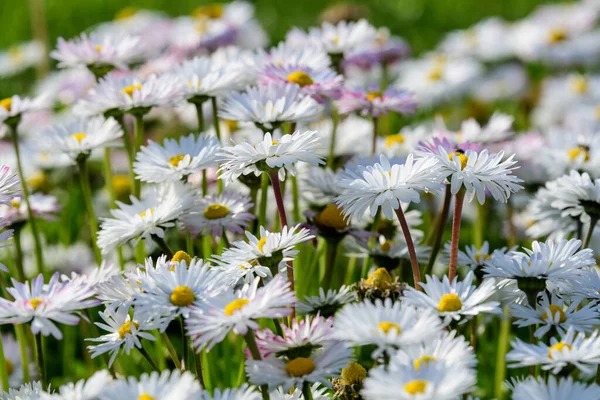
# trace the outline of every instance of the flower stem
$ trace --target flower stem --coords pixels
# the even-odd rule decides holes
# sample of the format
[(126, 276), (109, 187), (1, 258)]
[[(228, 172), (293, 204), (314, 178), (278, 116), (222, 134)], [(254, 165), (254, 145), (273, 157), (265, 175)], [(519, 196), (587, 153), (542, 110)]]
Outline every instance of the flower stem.
[(198, 128), (199, 134), (203, 133), (204, 129), (204, 117), (202, 107), (202, 103), (195, 102), (192, 104), (194, 104), (196, 111), (197, 118), (198, 124)]
[[(34, 335), (35, 339), (35, 345), (37, 358), (36, 358), (38, 369), (38, 377), (41, 383), (43, 388), (47, 388), (47, 379), (44, 360), (43, 350), (42, 337), (41, 333)], [(27, 365), (23, 365), (23, 368), (27, 368)]]
[(507, 201), (507, 214), (506, 216), (508, 224), (508, 236), (507, 241), (509, 248), (514, 247), (517, 243), (517, 239), (516, 228), (514, 222), (514, 207), (511, 199), (509, 198)]
[(300, 222), (301, 218), (300, 208), (299, 203), (299, 195), (297, 177), (295, 176), (291, 176), (290, 178), (291, 184), (293, 204), (293, 221), (296, 223)]
[(134, 151), (134, 147), (131, 136), (128, 131), (127, 127), (125, 123), (123, 114), (115, 117), (117, 121), (120, 125), (123, 132), (123, 138), (128, 157), (128, 164), (129, 172), (131, 183), (132, 191), (136, 181), (133, 166), (135, 155)]
[[(144, 137), (144, 114), (138, 113), (134, 115), (135, 119), (134, 128), (134, 139), (133, 158), (135, 158), (136, 153), (139, 151), (143, 143)], [(140, 198), (141, 188), (141, 181), (134, 179), (134, 183), (133, 192), (135, 197)]]
[(460, 229), (465, 192), (464, 190), (460, 190), (455, 196), (454, 212), (452, 226), (451, 248), (449, 268), (448, 277), (451, 282), (456, 275), (458, 252), (458, 247), (460, 235)]
[(199, 354), (194, 352), (194, 360), (195, 364), (196, 376), (200, 383), (202, 387), (206, 388), (205, 382), (203, 376), (203, 368), (201, 359), (202, 357), (202, 350)]
[(34, 241), (35, 257), (38, 273), (44, 274), (44, 263), (40, 236), (35, 218), (29, 200), (29, 191), (27, 187), (27, 183), (23, 172), (18, 139), (17, 126), (10, 125), (12, 142), (15, 152), (17, 164), (17, 168), (22, 189), (23, 198), (25, 202), (28, 214), (28, 221), (30, 225)]
[(182, 368), (180, 360), (174, 347), (168, 336), (164, 331), (162, 334), (161, 332), (161, 338), (162, 338), (165, 345), (166, 346), (171, 358), (177, 369), (181, 369)]
[(257, 229), (255, 233), (258, 232), (261, 226), (266, 227), (267, 222), (266, 217), (267, 206), (268, 196), (269, 176), (264, 173), (261, 176), (261, 192), (259, 213), (258, 224)]
[[(254, 360), (262, 360), (262, 358), (257, 345), (253, 331), (249, 329), (244, 336), (246, 342), (252, 356)], [(261, 385), (260, 387), (263, 399), (270, 399), (270, 394), (269, 396), (267, 385)]]
[(23, 262), (23, 255), (21, 241), (21, 227), (19, 226), (14, 229), (13, 237), (13, 241), (15, 246), (15, 261), (17, 272), (17, 276), (20, 282), (25, 282), (26, 279), (24, 271)]
[(100, 265), (102, 261), (102, 256), (100, 250), (97, 245), (97, 237), (98, 225), (92, 201), (92, 194), (89, 179), (89, 172), (86, 158), (83, 157), (77, 160), (79, 171), (79, 176), (89, 221), (91, 239), (97, 265)]
[(410, 258), (412, 270), (413, 274), (414, 286), (416, 290), (420, 291), (422, 290), (420, 286), (421, 279), (419, 267), (414, 245), (408, 225), (403, 211), (401, 206), (395, 211), (399, 221), (404, 235), (408, 250)]
[(164, 239), (156, 235), (152, 234), (151, 237), (154, 242), (158, 245), (162, 252), (166, 255), (168, 259), (172, 259), (174, 254), (170, 249), (166, 243)]
[[(113, 184), (113, 175), (111, 165), (110, 152), (110, 148), (104, 148), (104, 170), (105, 188), (110, 198), (110, 208), (114, 207), (116, 199), (116, 195)], [(118, 246), (116, 250), (120, 267), (122, 271), (125, 264), (121, 246)]]
[(14, 324), (15, 333), (19, 346), (20, 354), (23, 373), (23, 382), (26, 383), (31, 380), (30, 375), (29, 365), (28, 350), (28, 341), (23, 324)]
[(432, 250), (427, 267), (426, 266), (425, 274), (429, 273), (432, 269), (440, 250), (443, 237), (447, 222), (451, 200), (451, 193), (450, 186), (446, 185), (442, 207), (433, 224), (435, 230), (431, 232), (435, 234), (431, 236), (429, 243), (432, 247)]
[(188, 358), (189, 350), (189, 339), (187, 335), (185, 333), (185, 328), (184, 321), (182, 316), (180, 316), (179, 319), (181, 329), (182, 345), (182, 359), (181, 370), (189, 370), (189, 356)]
[(338, 249), (339, 245), (339, 240), (334, 239), (326, 240), (326, 249), (325, 270), (321, 284), (321, 285), (326, 292), (330, 287)]
[[(529, 328), (529, 341), (531, 345), (535, 345), (536, 344), (535, 333), (535, 325), (530, 325)], [(529, 369), (529, 374), (533, 376), (537, 376), (536, 369), (535, 365), (531, 365)]]
[(335, 160), (335, 150), (337, 131), (339, 120), (339, 115), (336, 108), (332, 104), (332, 129), (330, 141), (328, 157), (327, 161), (327, 165), (329, 168), (333, 168)]
[(586, 248), (588, 247), (590, 242), (593, 235), (593, 232), (598, 221), (598, 217), (591, 217), (590, 222), (590, 224), (587, 233), (583, 242), (582, 248)]
[(302, 391), (304, 400), (313, 400), (312, 393), (310, 387), (310, 383), (308, 382), (304, 382), (302, 387)]
[[(2, 388), (4, 392), (8, 391), (9, 387), (9, 381), (8, 376), (7, 365), (4, 353), (3, 345), (2, 341), (2, 337), (0, 334), (0, 379), (2, 384)], [(26, 363), (23, 367), (24, 368), (28, 367)]]
[(506, 364), (505, 355), (508, 348), (511, 323), (510, 316), (508, 312), (508, 308), (504, 308), (504, 317), (500, 321), (500, 327), (496, 358), (496, 364), (494, 386), (494, 397), (497, 399), (502, 399), (505, 386), (504, 383), (506, 375)]
[(379, 119), (378, 117), (373, 117), (373, 125), (372, 144), (372, 150), (371, 154), (374, 155), (376, 154), (377, 142), (378, 131)]
[(136, 347), (138, 350), (144, 357), (150, 365), (151, 366), (153, 370), (160, 372), (160, 370), (156, 363), (151, 357), (148, 353), (143, 346), (138, 348), (137, 345)]
[(215, 130), (216, 135), (219, 141), (220, 142), (221, 142), (221, 138), (220, 127), (218, 121), (218, 114), (217, 101), (216, 97), (211, 97), (212, 111), (213, 119), (213, 123)]

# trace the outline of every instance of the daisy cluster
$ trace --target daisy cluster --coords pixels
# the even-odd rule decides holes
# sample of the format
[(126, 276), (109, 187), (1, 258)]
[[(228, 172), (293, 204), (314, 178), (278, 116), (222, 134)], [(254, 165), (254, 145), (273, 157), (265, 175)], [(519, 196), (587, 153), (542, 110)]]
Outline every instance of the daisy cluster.
[(524, 19), (510, 22), (494, 17), (446, 35), (432, 51), (412, 57), (408, 42), (342, 7), (337, 19), (304, 29), (292, 27), (281, 42), (271, 46), (250, 1), (202, 5), (188, 15), (173, 17), (151, 10), (124, 9), (115, 20), (95, 25), (73, 38), (59, 38), (48, 55), (39, 42), (20, 43), (0, 53), (0, 78), (17, 76), (35, 65), (42, 71), (50, 56), (58, 69), (36, 81), (31, 90), (0, 99), (0, 227), (0, 319), (0, 399), (142, 400), (277, 399), (453, 400), (464, 398), (535, 400), (600, 399), (600, 275), (595, 256), (600, 247), (600, 74), (599, 1), (541, 6)]

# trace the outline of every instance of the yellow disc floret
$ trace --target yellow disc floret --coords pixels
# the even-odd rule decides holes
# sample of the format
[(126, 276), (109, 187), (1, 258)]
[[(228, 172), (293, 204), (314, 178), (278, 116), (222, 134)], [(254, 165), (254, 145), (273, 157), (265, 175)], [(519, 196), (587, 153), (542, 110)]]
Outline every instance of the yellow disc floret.
[(191, 264), (192, 259), (190, 255), (184, 251), (180, 250), (173, 255), (171, 261), (176, 262), (178, 262), (185, 261), (188, 266)]
[[(566, 320), (566, 315), (561, 306), (551, 304), (547, 307), (550, 312), (552, 321), (553, 320), (555, 320), (557, 314), (559, 317), (559, 323), (564, 323)], [(547, 321), (549, 318), (548, 312), (546, 311), (541, 316), (542, 320)]]
[(78, 142), (80, 143), (81, 141), (87, 137), (87, 134), (82, 132), (78, 132), (78, 133), (71, 134), (70, 137), (74, 139)]
[(131, 328), (132, 326), (136, 329), (140, 328), (139, 327), (138, 323), (137, 323), (133, 321), (127, 321), (118, 329), (118, 333), (120, 338), (123, 339), (127, 334), (131, 334)]
[(193, 11), (192, 15), (197, 18), (203, 18), (216, 19), (220, 18), (223, 14), (223, 5), (219, 3), (213, 3), (205, 6), (199, 7)]
[(401, 329), (399, 325), (393, 322), (386, 321), (382, 321), (384, 322), (379, 323), (377, 327), (380, 330), (386, 334), (387, 334), (391, 331), (395, 331), (397, 335), (401, 334)]
[(302, 357), (298, 357), (292, 360), (291, 360), (286, 363), (286, 371), (290, 376), (295, 377), (301, 377), (309, 374), (313, 372), (315, 368), (314, 362), (310, 358)]
[(373, 288), (381, 290), (385, 290), (389, 288), (389, 287), (393, 282), (391, 277), (388, 271), (384, 268), (379, 268), (369, 275), (365, 282), (366, 285)]
[(553, 351), (556, 351), (561, 352), (566, 349), (571, 351), (572, 347), (569, 343), (559, 342), (554, 345), (550, 347), (549, 346), (548, 356), (551, 360)]
[(142, 89), (142, 85), (140, 84), (134, 84), (121, 89), (121, 92), (128, 95), (128, 96), (133, 97), (133, 94), (135, 90), (139, 91)]
[(205, 218), (210, 220), (219, 219), (223, 218), (228, 215), (230, 211), (228, 207), (222, 204), (214, 203), (215, 204), (210, 204), (204, 211), (204, 216)]
[(156, 399), (147, 393), (142, 393), (138, 398), (137, 400), (156, 400)]
[(348, 362), (348, 367), (342, 369), (341, 373), (341, 377), (345, 384), (348, 385), (361, 384), (364, 379), (366, 378), (367, 374), (366, 369), (361, 365), (355, 362)]
[(180, 155), (176, 155), (169, 158), (169, 164), (174, 167), (177, 167), (181, 161), (185, 158), (186, 155), (184, 154), (178, 154)]
[(449, 153), (448, 156), (449, 160), (454, 160), (455, 157), (459, 158), (461, 169), (462, 170), (467, 166), (468, 160), (468, 156), (460, 152)]
[(559, 43), (564, 41), (568, 38), (567, 31), (563, 28), (554, 28), (556, 29), (552, 29), (549, 33), (549, 38), (548, 38), (550, 43), (553, 44)]
[(570, 150), (569, 149), (568, 155), (571, 161), (573, 161), (578, 158), (583, 157), (584, 162), (588, 162), (590, 159), (589, 147), (582, 145), (581, 145), (577, 147)]
[(424, 393), (427, 387), (428, 382), (424, 380), (414, 380), (409, 382), (404, 385), (404, 390), (411, 395), (414, 395)]
[(314, 82), (311, 76), (307, 73), (303, 71), (295, 71), (287, 75), (287, 81), (298, 85), (301, 87), (312, 85)]
[(380, 91), (374, 91), (367, 93), (367, 99), (372, 102), (373, 101), (379, 98), (380, 100), (383, 96), (382, 92)]
[(258, 249), (261, 253), (264, 253), (264, 246), (266, 245), (267, 239), (268, 238), (264, 237), (260, 239), (257, 245)]
[(318, 215), (315, 219), (315, 222), (319, 225), (326, 227), (333, 228), (338, 230), (342, 230), (348, 227), (348, 224), (342, 213), (342, 211), (337, 205), (333, 204), (328, 204)]
[(438, 311), (443, 312), (452, 312), (459, 311), (462, 307), (462, 302), (459, 297), (459, 296), (453, 293), (449, 293), (442, 296), (438, 305)]
[(4, 108), (5, 110), (10, 112), (12, 107), (12, 98), (5, 98), (1, 100), (0, 101), (0, 106)]
[(43, 303), (43, 300), (40, 298), (34, 298), (30, 300), (29, 299), (29, 303), (34, 310), (36, 310), (39, 306), (39, 305)]
[(187, 286), (177, 286), (175, 288), (170, 296), (171, 303), (177, 306), (182, 307), (190, 306), (194, 302), (196, 298), (192, 290)]
[(425, 355), (418, 358), (414, 361), (413, 365), (416, 371), (420, 371), (421, 366), (426, 366), (431, 362), (435, 361), (436, 359), (435, 357), (427, 355)]
[(224, 314), (227, 316), (231, 316), (237, 311), (241, 310), (245, 305), (249, 303), (248, 299), (241, 298), (243, 299), (237, 299), (229, 303), (224, 309)]
[(578, 76), (571, 77), (569, 81), (570, 87), (573, 92), (577, 94), (583, 94), (587, 93), (589, 88), (589, 84), (587, 78), (581, 75), (576, 75)]
[(391, 148), (393, 146), (398, 144), (402, 144), (406, 141), (404, 135), (397, 133), (399, 134), (390, 135), (385, 138), (384, 146), (387, 148)]

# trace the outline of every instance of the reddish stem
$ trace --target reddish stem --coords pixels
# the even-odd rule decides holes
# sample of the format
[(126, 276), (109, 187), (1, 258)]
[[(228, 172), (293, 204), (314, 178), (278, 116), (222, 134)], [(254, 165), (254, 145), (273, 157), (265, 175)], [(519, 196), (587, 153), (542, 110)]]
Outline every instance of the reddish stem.
[(401, 206), (396, 210), (396, 214), (400, 223), (401, 228), (403, 232), (407, 246), (410, 258), (413, 275), (414, 282), (414, 286), (416, 290), (421, 291), (422, 289), (420, 285), (421, 279), (420, 271), (416, 254), (414, 245), (408, 225), (403, 211)]
[(451, 248), (449, 269), (448, 276), (449, 280), (452, 281), (456, 275), (457, 263), (458, 251), (458, 247), (460, 235), (460, 229), (463, 205), (464, 201), (465, 192), (461, 189), (455, 196), (454, 212), (452, 226)]

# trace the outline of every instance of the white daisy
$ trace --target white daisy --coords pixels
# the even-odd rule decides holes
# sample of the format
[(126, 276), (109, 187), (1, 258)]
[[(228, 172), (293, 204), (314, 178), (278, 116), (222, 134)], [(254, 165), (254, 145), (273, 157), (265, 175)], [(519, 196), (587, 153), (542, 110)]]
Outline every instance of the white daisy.
[[(499, 249), (495, 249), (491, 253), (489, 244), (486, 240), (479, 249), (476, 245), (470, 245), (465, 247), (465, 251), (459, 250), (458, 255), (458, 265), (467, 267), (474, 272), (476, 277), (481, 278), (482, 273), (482, 269), (485, 265), (487, 260), (493, 257), (498, 257), (516, 249), (516, 247), (509, 250), (509, 249), (505, 247)], [(450, 249), (451, 243), (447, 241), (444, 247), (442, 262), (448, 262), (450, 255)]]
[(196, 171), (217, 166), (216, 155), (220, 148), (218, 139), (207, 134), (199, 135), (191, 134), (178, 139), (165, 139), (162, 145), (150, 140), (147, 145), (142, 147), (136, 156), (134, 164), (134, 171), (139, 179), (144, 182), (156, 183), (180, 180)]
[(440, 45), (441, 49), (449, 54), (464, 57), (472, 56), (480, 58), (485, 61), (494, 61), (505, 58), (510, 57), (513, 51), (512, 42), (505, 39), (510, 33), (510, 25), (505, 21), (496, 17), (491, 17), (481, 21), (466, 30), (454, 31), (448, 33)]
[(419, 190), (428, 193), (435, 193), (440, 190), (442, 177), (437, 166), (437, 161), (432, 158), (426, 158), (414, 159), (410, 153), (404, 164), (391, 164), (385, 155), (380, 155), (380, 162), (372, 165), (346, 169), (337, 185), (345, 191), (334, 200), (343, 210), (343, 215), (360, 220), (367, 210), (370, 209), (370, 214), (373, 218), (380, 207), (384, 216), (388, 219), (394, 219), (395, 210), (399, 209), (401, 203), (420, 202)]
[(262, 58), (259, 49), (259, 61), (261, 61), (260, 68), (266, 65), (282, 65), (286, 64), (295, 65), (305, 65), (315, 70), (331, 67), (331, 60), (327, 52), (320, 48), (312, 46), (293, 46), (291, 43), (281, 42), (275, 47), (271, 48), (267, 54), (262, 54)]
[[(302, 388), (296, 387), (292, 392), (283, 390), (283, 388), (278, 388), (277, 391), (271, 391), (270, 396), (271, 400), (297, 400), (304, 399)], [(310, 389), (312, 398), (314, 400), (327, 400), (331, 398), (328, 393), (327, 387), (325, 387), (318, 383), (316, 383), (311, 385)]]
[(264, 66), (262, 73), (262, 79), (267, 85), (269, 81), (289, 82), (300, 86), (305, 94), (312, 96), (316, 101), (323, 102), (326, 98), (334, 99), (338, 99), (341, 94), (343, 82), (343, 76), (338, 74), (331, 68), (314, 69), (307, 65), (303, 64), (293, 64), (286, 62), (282, 64), (272, 64)]
[(21, 194), (20, 182), (16, 172), (7, 165), (2, 164), (0, 167), (0, 204), (10, 205), (11, 200), (15, 197), (19, 197)]
[(10, 77), (38, 64), (43, 60), (45, 51), (43, 45), (37, 41), (30, 41), (16, 44), (7, 49), (0, 51), (0, 77)]
[(292, 29), (287, 35), (286, 39), (286, 43), (296, 48), (315, 47), (324, 51), (330, 54), (343, 55), (343, 53), (348, 52), (375, 41), (377, 38), (377, 30), (365, 20), (363, 19), (355, 22), (342, 21), (335, 25), (325, 22), (318, 28), (314, 27), (309, 29), (308, 34), (296, 28)]
[(249, 197), (237, 192), (225, 192), (219, 195), (211, 195), (196, 199), (194, 204), (189, 212), (179, 218), (185, 230), (195, 236), (201, 233), (206, 234), (210, 234), (215, 237), (221, 237), (227, 231), (236, 234), (241, 234), (249, 226), (249, 222), (253, 220), (255, 216), (249, 212), (254, 206)]
[(241, 387), (232, 389), (224, 389), (226, 390), (215, 389), (214, 393), (212, 397), (208, 391), (203, 391), (200, 394), (199, 400), (258, 400), (262, 399), (261, 393), (257, 391), (255, 387), (249, 386), (245, 382)]
[(324, 109), (312, 97), (304, 95), (302, 88), (297, 85), (284, 82), (271, 81), (267, 84), (248, 88), (243, 92), (234, 92), (225, 97), (219, 109), (219, 117), (229, 120), (254, 122), (259, 127), (264, 130), (270, 130), (278, 127), (285, 121), (298, 122), (316, 120)]
[(299, 314), (303, 314), (320, 315), (324, 317), (328, 317), (332, 316), (345, 305), (356, 300), (356, 296), (351, 287), (343, 285), (338, 290), (328, 289), (326, 293), (322, 287), (319, 288), (319, 296), (306, 296), (296, 304), (296, 309)]
[(38, 400), (42, 398), (45, 394), (44, 390), (42, 386), (41, 382), (32, 382), (23, 384), (20, 388), (16, 389), (11, 389), (7, 392), (3, 392), (1, 395), (3, 400)]
[(108, 363), (109, 369), (121, 349), (123, 353), (129, 354), (134, 347), (141, 348), (142, 346), (141, 339), (155, 341), (154, 335), (148, 332), (158, 328), (158, 322), (144, 318), (139, 318), (136, 310), (132, 318), (129, 314), (128, 309), (123, 307), (117, 308), (113, 306), (109, 306), (105, 311), (98, 313), (105, 323), (97, 322), (95, 324), (104, 330), (110, 332), (97, 338), (92, 338), (86, 339), (92, 342), (98, 342), (99, 344), (88, 346), (92, 359), (107, 352), (111, 355)]
[(225, 292), (209, 299), (204, 303), (200, 304), (200, 309), (193, 310), (186, 322), (187, 334), (192, 337), (193, 346), (199, 351), (205, 347), (210, 350), (214, 345), (222, 341), (231, 330), (237, 334), (245, 335), (249, 329), (256, 330), (259, 326), (257, 320), (261, 318), (280, 318), (289, 315), (295, 302), (294, 292), (290, 290), (289, 284), (280, 276), (276, 276), (269, 282), (258, 289), (259, 278), (251, 284), (245, 284), (241, 290), (235, 291), (230, 288)]
[(59, 387), (57, 392), (43, 397), (44, 400), (93, 400), (97, 399), (99, 394), (109, 386), (112, 382), (112, 378), (108, 370), (102, 370), (97, 372), (86, 380), (82, 379), (74, 383), (68, 383)]
[(374, 353), (375, 358), (385, 352), (391, 354), (400, 347), (414, 345), (436, 338), (442, 328), (440, 319), (434, 314), (426, 310), (420, 310), (408, 305), (386, 299), (383, 303), (378, 299), (374, 303), (368, 302), (348, 304), (341, 309), (336, 315), (334, 323), (337, 338), (345, 341), (354, 346), (373, 345), (377, 348)]
[(118, 145), (118, 140), (122, 137), (123, 132), (119, 124), (115, 119), (111, 118), (106, 119), (99, 116), (88, 120), (82, 119), (78, 119), (62, 124), (55, 125), (43, 133), (40, 146), (43, 150), (52, 153), (63, 153), (69, 155), (75, 162), (79, 156), (89, 156), (92, 151), (101, 148)]
[(511, 342), (512, 350), (506, 354), (506, 360), (510, 362), (509, 367), (514, 368), (529, 366), (540, 365), (543, 370), (550, 370), (555, 375), (570, 364), (584, 373), (589, 374), (594, 373), (598, 364), (600, 364), (600, 339), (597, 331), (593, 332), (587, 339), (585, 333), (576, 333), (571, 327), (559, 340), (554, 337), (550, 338), (550, 346), (543, 342), (536, 344), (529, 344), (517, 339)]
[(43, 94), (34, 98), (22, 97), (15, 95), (0, 100), (0, 122), (9, 125), (17, 125), (23, 115), (37, 111), (42, 111), (50, 107), (48, 95)]
[(551, 191), (553, 195), (553, 199), (551, 206), (555, 209), (560, 210), (563, 218), (570, 218), (581, 221), (581, 223), (589, 223), (592, 218), (597, 219), (600, 215), (600, 179), (592, 180), (588, 173), (582, 173), (572, 170), (569, 175), (565, 175), (553, 181), (546, 183), (547, 189)]
[(593, 399), (600, 398), (600, 386), (594, 383), (590, 384), (574, 381), (572, 377), (561, 378), (557, 379), (554, 375), (549, 375), (547, 383), (543, 377), (536, 377), (530, 376), (522, 380), (512, 380), (509, 385), (512, 391), (512, 396), (513, 400), (537, 400), (541, 399), (556, 400), (587, 399)]
[(297, 131), (290, 135), (284, 135), (278, 140), (273, 140), (271, 133), (266, 133), (262, 141), (254, 145), (247, 141), (233, 146), (223, 147), (218, 154), (220, 164), (220, 176), (226, 183), (230, 183), (242, 175), (247, 175), (251, 173), (258, 177), (261, 173), (277, 169), (280, 181), (284, 179), (287, 171), (293, 176), (297, 175), (295, 164), (299, 162), (305, 162), (312, 165), (324, 164), (323, 156), (316, 152), (321, 145), (316, 131)]
[(125, 276), (121, 275), (116, 275), (104, 282), (97, 284), (95, 288), (97, 298), (102, 301), (105, 306), (112, 305), (116, 308), (120, 308), (123, 307), (128, 310), (133, 303), (135, 296), (141, 292), (141, 288), (138, 282), (141, 275), (134, 273), (126, 273)]
[(153, 234), (162, 239), (165, 233), (163, 229), (175, 226), (175, 220), (191, 206), (193, 199), (193, 193), (183, 184), (175, 182), (149, 188), (140, 200), (132, 196), (130, 198), (132, 204), (126, 204), (116, 201), (118, 209), (111, 210), (112, 218), (104, 218), (98, 236), (98, 245), (105, 256), (120, 245), (133, 240), (137, 243), (141, 238), (150, 239)]
[(19, 324), (31, 322), (31, 329), (34, 334), (51, 335), (58, 339), (62, 339), (62, 333), (53, 322), (57, 322), (69, 325), (77, 325), (79, 321), (78, 311), (97, 305), (99, 301), (91, 299), (95, 292), (81, 279), (65, 282), (59, 282), (59, 272), (53, 275), (48, 284), (44, 285), (44, 278), (41, 274), (30, 282), (20, 283), (13, 279), (13, 287), (6, 289), (15, 300), (11, 301), (0, 298), (0, 324)]
[(600, 316), (596, 310), (596, 306), (592, 304), (582, 305), (580, 301), (564, 301), (556, 292), (552, 292), (550, 298), (546, 292), (543, 292), (541, 298), (535, 309), (528, 305), (524, 306), (512, 303), (510, 313), (515, 319), (514, 324), (520, 327), (535, 325), (539, 326), (535, 332), (535, 337), (540, 338), (549, 333), (554, 334), (564, 335), (567, 329), (571, 328), (575, 331), (580, 332), (590, 332), (600, 325)]
[(329, 168), (313, 167), (309, 167), (306, 172), (301, 175), (302, 177), (301, 181), (304, 188), (301, 194), (311, 205), (325, 206), (332, 203), (335, 197), (341, 194), (341, 190), (338, 186), (339, 173), (335, 172)]
[(495, 301), (484, 302), (496, 292), (496, 282), (492, 279), (484, 280), (479, 287), (471, 284), (474, 278), (473, 272), (469, 272), (462, 282), (456, 277), (450, 282), (445, 274), (442, 281), (436, 276), (426, 276), (426, 283), (420, 284), (425, 292), (418, 291), (411, 287), (406, 288), (403, 299), (406, 303), (425, 309), (429, 308), (440, 315), (446, 325), (454, 320), (460, 323), (466, 322), (470, 317), (483, 313), (501, 313), (499, 303)]
[(178, 370), (171, 371), (167, 370), (160, 373), (156, 372), (149, 374), (142, 374), (139, 378), (131, 377), (116, 380), (98, 395), (98, 400), (124, 400), (141, 399), (168, 399), (191, 400), (196, 399), (202, 388), (190, 372), (182, 372)]
[[(34, 193), (29, 195), (29, 202), (32, 213), (37, 219), (41, 219), (50, 220), (55, 219), (56, 215), (60, 210), (60, 206), (56, 197), (52, 195), (45, 195), (41, 193)], [(0, 204), (0, 226), (4, 227), (25, 222), (29, 219), (29, 215), (26, 204), (21, 197), (15, 197), (10, 202), (10, 206), (6, 205)]]

